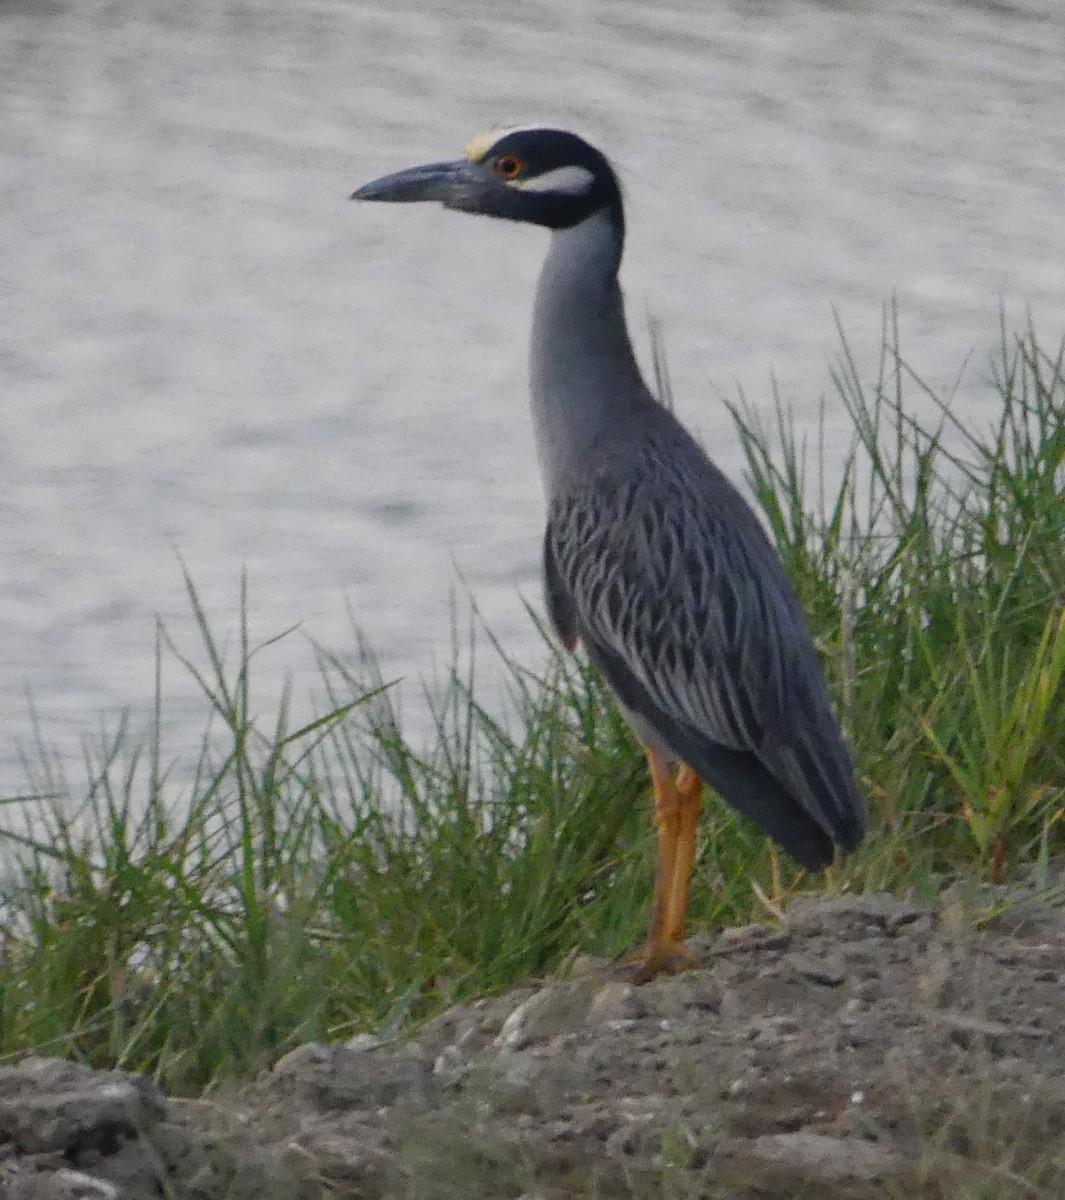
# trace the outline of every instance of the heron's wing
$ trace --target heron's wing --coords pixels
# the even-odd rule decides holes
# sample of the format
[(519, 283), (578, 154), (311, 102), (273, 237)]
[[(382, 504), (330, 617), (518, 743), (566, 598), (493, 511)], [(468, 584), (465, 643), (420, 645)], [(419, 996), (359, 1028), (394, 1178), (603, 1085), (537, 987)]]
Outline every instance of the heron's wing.
[(755, 750), (763, 741), (766, 727), (787, 721), (786, 691), (787, 677), (779, 652), (786, 630), (777, 628), (781, 605), (766, 601), (765, 584), (747, 546), (735, 536), (734, 523), (717, 520), (704, 504), (692, 505), (673, 489), (664, 489), (644, 476), (630, 482), (602, 475), (585, 487), (574, 489), (551, 505), (545, 545), (545, 573), (551, 615), (562, 637), (572, 630), (619, 658), (665, 715), (698, 727), (720, 745), (737, 750)]
[(861, 802), (799, 605), (777, 556), (753, 513), (728, 481), (703, 457), (693, 466), (651, 452), (624, 471), (603, 470), (553, 501), (544, 551), (556, 623), (576, 630), (624, 700), (658, 731), (667, 745), (692, 747), (699, 739), (725, 751), (752, 753), (825, 830), (834, 830), (844, 844), (861, 837), (851, 829)]
[(561, 574), (556, 555), (552, 527), (549, 522), (545, 535), (543, 549), (543, 575), (545, 604), (552, 625), (558, 638), (568, 650), (575, 650), (579, 638), (578, 615), (572, 596)]

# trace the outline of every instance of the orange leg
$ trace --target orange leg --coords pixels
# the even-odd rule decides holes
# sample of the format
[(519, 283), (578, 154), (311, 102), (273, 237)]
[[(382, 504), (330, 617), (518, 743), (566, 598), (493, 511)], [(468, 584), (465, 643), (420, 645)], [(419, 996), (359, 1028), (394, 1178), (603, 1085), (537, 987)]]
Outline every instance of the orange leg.
[(650, 933), (649, 938), (651, 956), (666, 948), (668, 940), (668, 925), (679, 831), (680, 804), (673, 778), (667, 763), (654, 751), (646, 750), (653, 786), (655, 810), (654, 816), (658, 833), (658, 858)]
[(660, 972), (677, 972), (691, 966), (692, 959), (682, 943), (690, 877), (694, 856), (695, 835), (702, 784), (698, 777), (685, 766), (675, 781), (668, 764), (656, 751), (646, 749), (654, 792), (655, 819), (658, 830), (658, 859), (648, 951), (636, 970), (636, 982), (644, 982)]
[(691, 876), (694, 863), (697, 829), (701, 808), (702, 779), (690, 768), (685, 765), (680, 768), (675, 784), (679, 805), (678, 835), (674, 861), (673, 878), (666, 927), (666, 936), (673, 942), (683, 945)]

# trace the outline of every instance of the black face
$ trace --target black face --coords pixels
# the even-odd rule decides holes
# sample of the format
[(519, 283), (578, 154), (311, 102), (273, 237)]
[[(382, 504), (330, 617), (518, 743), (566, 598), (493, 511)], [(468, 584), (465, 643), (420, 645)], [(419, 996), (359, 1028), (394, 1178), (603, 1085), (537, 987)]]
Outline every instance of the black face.
[[(620, 224), (622, 220), (622, 201), (619, 184), (610, 163), (600, 151), (575, 134), (564, 130), (541, 128), (521, 128), (504, 132), (488, 146), (486, 138), (483, 155), (476, 161), (493, 171), (522, 203), (517, 208), (516, 219), (528, 220), (553, 228), (566, 228), (579, 223), (595, 212), (605, 210)], [(470, 150), (480, 149), (480, 143), (474, 143)]]
[(578, 136), (567, 131), (544, 128), (515, 128), (479, 137), (468, 147), (466, 159), (414, 168), (367, 184), (354, 194), (355, 199), (400, 202), (435, 200), (450, 208), (536, 224), (557, 230), (572, 227), (597, 213), (605, 211), (622, 240), (624, 232), (622, 200), (616, 176), (605, 156)]

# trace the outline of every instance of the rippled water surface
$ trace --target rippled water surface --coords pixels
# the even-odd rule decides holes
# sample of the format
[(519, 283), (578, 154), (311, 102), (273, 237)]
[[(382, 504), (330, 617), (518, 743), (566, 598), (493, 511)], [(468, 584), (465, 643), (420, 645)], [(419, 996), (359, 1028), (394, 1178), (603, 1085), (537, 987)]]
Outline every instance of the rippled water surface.
[[(29, 691), (47, 741), (72, 757), (81, 737), (128, 705), (141, 725), (152, 697), (154, 620), (160, 613), (186, 649), (195, 646), (177, 555), (187, 563), (219, 634), (235, 630), (240, 567), (247, 566), (255, 638), (292, 626), (340, 653), (352, 646), (349, 609), (380, 656), (384, 675), (416, 678), (448, 655), (450, 591), (459, 571), (497, 633), (520, 654), (538, 652), (520, 597), (535, 598), (542, 505), (525, 409), (525, 337), (544, 233), (425, 208), (355, 207), (345, 199), (355, 185), (386, 171), (458, 154), (471, 135), (494, 123), (545, 119), (582, 129), (612, 155), (626, 183), (630, 233), (623, 277), (643, 354), (648, 313), (664, 323), (677, 406), (728, 470), (741, 469), (721, 394), (768, 401), (771, 371), (798, 415), (813, 421), (836, 348), (833, 307), (853, 337), (860, 364), (873, 374), (884, 302), (898, 296), (905, 354), (935, 386), (950, 385), (968, 354), (976, 366), (962, 387), (975, 421), (988, 411), (979, 376), (998, 335), (1000, 307), (1057, 339), (1065, 328), (1065, 17), (1056, 3), (642, 2), (299, 3), (295, 0), (6, 2), (0, 3), (0, 711), (0, 784), (18, 787), (17, 747), (30, 744)], [(289, 673), (304, 698), (316, 678), (308, 642), (298, 633), (261, 657), (262, 709)], [(169, 664), (165, 680), (175, 751), (193, 750), (205, 723), (192, 682)]]

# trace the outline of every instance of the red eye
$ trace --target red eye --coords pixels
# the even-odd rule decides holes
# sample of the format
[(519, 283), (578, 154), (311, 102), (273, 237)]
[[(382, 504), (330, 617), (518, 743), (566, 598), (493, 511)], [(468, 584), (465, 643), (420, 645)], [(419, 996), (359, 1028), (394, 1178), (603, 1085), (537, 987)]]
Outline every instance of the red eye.
[(506, 181), (514, 180), (521, 174), (524, 168), (524, 161), (513, 155), (505, 154), (497, 157), (492, 164), (492, 168), (496, 174)]

